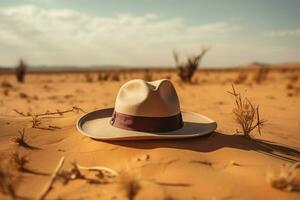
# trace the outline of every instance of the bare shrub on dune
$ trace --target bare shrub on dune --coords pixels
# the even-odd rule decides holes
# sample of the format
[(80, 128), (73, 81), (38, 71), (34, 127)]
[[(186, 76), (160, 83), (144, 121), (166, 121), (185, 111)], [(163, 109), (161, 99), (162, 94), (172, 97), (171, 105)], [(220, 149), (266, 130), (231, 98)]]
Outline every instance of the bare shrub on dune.
[(123, 170), (120, 174), (119, 178), (120, 180), (120, 188), (125, 191), (126, 195), (126, 197), (130, 200), (134, 200), (136, 196), (139, 192), (141, 190), (141, 186), (139, 180), (136, 175), (130, 172), (124, 171)]
[(16, 191), (16, 187), (18, 178), (13, 174), (10, 167), (7, 163), (2, 160), (0, 162), (0, 192), (5, 195), (9, 195), (12, 199), (17, 199)]
[(268, 64), (258, 63), (257, 62), (258, 68), (253, 78), (254, 81), (258, 84), (259, 84), (266, 80), (270, 71), (269, 66), (268, 68)]
[(25, 77), (28, 67), (26, 63), (21, 59), (20, 58), (19, 64), (16, 68), (15, 70), (15, 74), (18, 82), (23, 83), (25, 79)]
[(295, 191), (300, 191), (300, 162), (296, 162), (296, 163), (290, 165), (286, 165), (282, 166), (279, 172), (269, 172), (266, 177), (267, 182), (269, 182), (272, 187), (278, 189), (288, 191), (290, 192)]
[[(234, 96), (235, 100), (235, 106), (232, 111), (233, 112), (235, 117), (235, 121), (239, 124), (242, 129), (242, 134), (247, 138), (251, 138), (252, 131), (256, 128), (257, 128), (259, 134), (261, 135), (261, 129), (264, 124), (267, 121), (260, 119), (259, 110), (259, 105), (255, 105), (251, 103), (248, 99), (244, 97), (239, 93), (237, 93), (233, 85), (232, 84), (232, 89), (233, 91), (228, 93)], [(237, 130), (238, 134), (239, 133), (241, 132)]]
[(189, 57), (185, 63), (180, 63), (178, 53), (174, 51), (173, 54), (176, 66), (178, 70), (178, 75), (183, 82), (191, 83), (192, 79), (193, 76), (199, 66), (202, 59), (207, 52), (208, 52), (209, 48), (203, 48), (198, 56)]
[(234, 84), (241, 84), (245, 83), (248, 77), (248, 76), (247, 72), (240, 72), (238, 76), (234, 82)]

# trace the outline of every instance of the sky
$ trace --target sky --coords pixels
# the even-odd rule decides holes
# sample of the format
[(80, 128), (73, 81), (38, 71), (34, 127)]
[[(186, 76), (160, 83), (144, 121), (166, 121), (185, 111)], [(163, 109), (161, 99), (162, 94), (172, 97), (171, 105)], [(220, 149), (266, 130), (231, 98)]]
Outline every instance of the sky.
[(300, 0), (184, 0), (112, 0), (108, 1), (100, 0), (0, 0), (0, 66), (15, 66), (21, 57), (30, 65), (69, 66), (117, 65), (128, 66), (174, 66), (173, 51), (178, 52), (181, 61), (200, 52), (202, 48), (211, 48), (204, 58), (201, 64), (208, 67), (221, 67), (241, 65), (253, 62), (279, 63), (300, 61)]

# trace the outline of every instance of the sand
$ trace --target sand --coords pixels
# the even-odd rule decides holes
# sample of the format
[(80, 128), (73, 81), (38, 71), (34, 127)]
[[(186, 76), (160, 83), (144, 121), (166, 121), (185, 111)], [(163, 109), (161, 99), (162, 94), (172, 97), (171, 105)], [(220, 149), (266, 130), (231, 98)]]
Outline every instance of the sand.
[[(8, 159), (9, 155), (17, 150), (28, 158), (30, 162), (26, 166), (31, 172), (21, 172), (13, 171), (21, 177), (16, 190), (18, 196), (27, 199), (37, 198), (62, 156), (66, 157), (63, 169), (70, 169), (70, 161), (75, 160), (78, 164), (86, 166), (105, 166), (119, 172), (125, 171), (135, 177), (141, 187), (134, 199), (300, 199), (300, 193), (284, 191), (272, 187), (266, 179), (267, 174), (279, 170), (283, 164), (292, 164), (300, 160), (300, 91), (300, 81), (296, 77), (300, 76), (300, 68), (289, 70), (271, 70), (265, 80), (259, 84), (253, 81), (256, 70), (247, 70), (247, 80), (240, 84), (236, 84), (236, 89), (244, 94), (254, 103), (260, 105), (261, 117), (268, 121), (262, 130), (262, 136), (254, 130), (254, 140), (249, 140), (235, 133), (239, 126), (234, 120), (232, 111), (234, 104), (233, 97), (226, 92), (231, 90), (231, 85), (242, 72), (238, 70), (199, 71), (195, 76), (193, 84), (185, 84), (179, 81), (174, 71), (155, 71), (151, 72), (154, 79), (169, 77), (175, 85), (182, 108), (203, 114), (215, 120), (219, 124), (216, 132), (206, 137), (178, 140), (116, 142), (102, 142), (80, 135), (75, 126), (75, 122), (82, 112), (69, 112), (61, 116), (55, 115), (41, 119), (41, 124), (32, 129), (31, 117), (22, 117), (13, 110), (16, 109), (21, 112), (42, 113), (47, 111), (66, 110), (76, 106), (88, 111), (104, 108), (113, 107), (115, 97), (120, 86), (129, 79), (138, 78), (143, 78), (145, 72), (125, 73), (120, 72), (120, 81), (99, 81), (95, 72), (88, 75), (81, 73), (37, 73), (27, 74), (25, 84), (17, 83), (13, 74), (0, 74), (0, 81), (0, 152), (3, 160)], [(53, 199), (126, 199), (125, 190), (117, 180), (107, 184), (91, 184), (84, 180), (74, 180), (65, 185), (57, 180), (46, 198)], [(10, 140), (24, 128), (26, 141), (35, 148), (31, 149), (20, 147)], [(0, 193), (0, 199), (9, 199), (11, 198)], [(90, 171), (86, 176), (94, 176)]]

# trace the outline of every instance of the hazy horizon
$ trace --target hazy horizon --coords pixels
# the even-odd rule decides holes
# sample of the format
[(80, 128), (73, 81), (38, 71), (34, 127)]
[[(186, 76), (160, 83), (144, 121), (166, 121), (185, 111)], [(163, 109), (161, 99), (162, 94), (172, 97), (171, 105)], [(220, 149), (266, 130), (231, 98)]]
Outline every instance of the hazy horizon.
[(211, 47), (211, 51), (203, 59), (202, 65), (208, 67), (223, 67), (249, 64), (255, 61), (273, 63), (295, 62), (300, 61), (300, 14), (298, 10), (300, 6), (300, 1), (292, 0), (283, 1), (277, 0), (272, 1), (262, 0), (247, 1), (243, 0), (214, 1), (187, 1), (183, 2), (178, 0), (170, 1), (144, 0), (102, 1), (58, 0), (46, 0), (42, 1), (34, 0), (1, 0), (0, 5), (0, 66), (15, 66), (22, 57), (29, 65), (66, 66), (131, 66), (135, 67), (144, 66), (174, 66), (172, 50), (178, 51), (183, 61), (186, 56), (195, 54), (200, 51), (202, 47)]

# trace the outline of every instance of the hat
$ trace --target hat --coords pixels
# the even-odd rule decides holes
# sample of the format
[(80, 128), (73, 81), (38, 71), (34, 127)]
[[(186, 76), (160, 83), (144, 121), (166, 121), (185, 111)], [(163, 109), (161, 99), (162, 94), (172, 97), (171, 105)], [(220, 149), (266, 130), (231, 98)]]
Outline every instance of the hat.
[(129, 81), (122, 86), (119, 91), (116, 99), (114, 108), (101, 109), (86, 114), (80, 117), (77, 122), (77, 128), (81, 134), (95, 139), (104, 140), (133, 140), (156, 139), (187, 138), (206, 135), (214, 131), (217, 126), (216, 122), (209, 118), (200, 114), (180, 109), (180, 103), (175, 89), (171, 81), (165, 79), (149, 82), (139, 79)]

